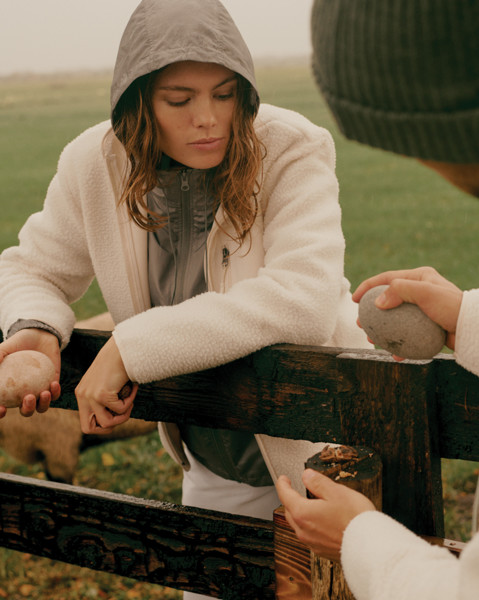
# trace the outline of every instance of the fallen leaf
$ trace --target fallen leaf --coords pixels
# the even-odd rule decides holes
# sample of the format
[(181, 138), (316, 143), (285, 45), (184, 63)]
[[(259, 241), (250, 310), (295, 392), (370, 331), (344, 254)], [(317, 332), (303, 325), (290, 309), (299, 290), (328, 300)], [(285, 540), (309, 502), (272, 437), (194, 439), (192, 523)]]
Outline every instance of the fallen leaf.
[(102, 462), (103, 466), (111, 466), (115, 464), (115, 460), (112, 454), (108, 453), (102, 453)]
[(26, 597), (30, 596), (35, 588), (33, 585), (28, 584), (24, 584), (20, 586), (19, 590), (21, 595), (25, 597)]

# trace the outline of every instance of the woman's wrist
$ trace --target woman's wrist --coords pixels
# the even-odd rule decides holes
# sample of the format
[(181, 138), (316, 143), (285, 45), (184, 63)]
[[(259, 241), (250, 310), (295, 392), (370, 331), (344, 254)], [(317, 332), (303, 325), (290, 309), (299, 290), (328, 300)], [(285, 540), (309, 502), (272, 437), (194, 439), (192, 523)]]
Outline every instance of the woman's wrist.
[(7, 339), (16, 333), (22, 330), (27, 329), (36, 329), (44, 331), (54, 335), (57, 339), (60, 346), (62, 342), (62, 336), (56, 329), (44, 322), (32, 319), (18, 319), (9, 329), (6, 337)]

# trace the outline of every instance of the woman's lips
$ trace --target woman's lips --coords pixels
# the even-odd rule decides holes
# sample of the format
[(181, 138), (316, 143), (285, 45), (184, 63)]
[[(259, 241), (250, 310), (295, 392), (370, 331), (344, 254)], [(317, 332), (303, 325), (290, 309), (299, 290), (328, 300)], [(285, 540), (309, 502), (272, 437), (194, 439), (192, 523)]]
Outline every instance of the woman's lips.
[(205, 139), (200, 139), (190, 143), (189, 145), (199, 150), (215, 150), (219, 148), (223, 143), (223, 138), (203, 138)]

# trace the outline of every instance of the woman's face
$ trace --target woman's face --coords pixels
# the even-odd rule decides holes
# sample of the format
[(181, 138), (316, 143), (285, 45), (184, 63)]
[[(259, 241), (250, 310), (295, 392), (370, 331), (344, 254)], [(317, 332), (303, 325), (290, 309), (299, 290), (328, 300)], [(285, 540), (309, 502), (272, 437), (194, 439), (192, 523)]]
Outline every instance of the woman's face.
[(237, 82), (234, 72), (220, 65), (190, 61), (171, 64), (158, 73), (154, 82), (152, 102), (153, 110), (159, 126), (161, 138), (160, 143), (161, 151), (176, 161), (190, 168), (205, 169), (215, 167), (223, 160), (231, 134), (231, 125), (235, 107)]

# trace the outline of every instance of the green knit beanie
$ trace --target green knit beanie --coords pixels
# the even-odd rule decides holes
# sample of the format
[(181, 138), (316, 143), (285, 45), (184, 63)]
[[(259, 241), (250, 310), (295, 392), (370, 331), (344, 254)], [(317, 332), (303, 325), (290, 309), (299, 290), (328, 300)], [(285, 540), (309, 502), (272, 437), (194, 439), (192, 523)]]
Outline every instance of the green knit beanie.
[(400, 154), (437, 161), (461, 163), (479, 163), (479, 0), (315, 0), (312, 15), (313, 68), (316, 80), (344, 135), (351, 139)]

